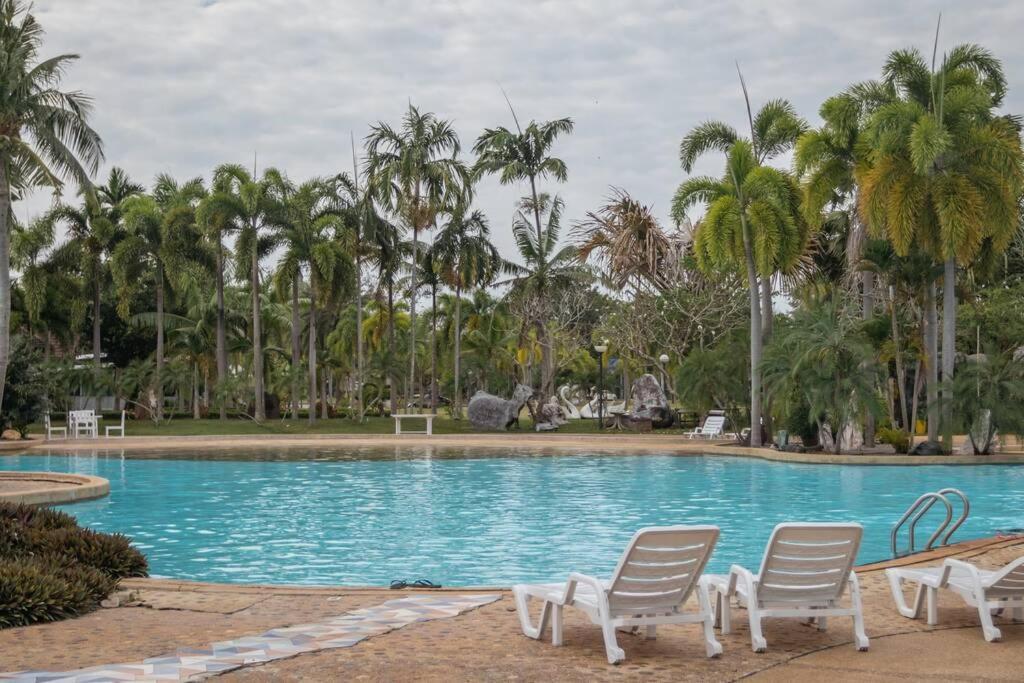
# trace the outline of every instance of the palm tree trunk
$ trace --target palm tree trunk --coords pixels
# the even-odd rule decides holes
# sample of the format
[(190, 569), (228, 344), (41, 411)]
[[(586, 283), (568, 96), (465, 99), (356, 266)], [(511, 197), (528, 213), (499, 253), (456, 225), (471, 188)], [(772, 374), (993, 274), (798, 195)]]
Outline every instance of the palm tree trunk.
[(10, 280), (10, 229), (9, 220), (11, 216), (11, 204), (10, 185), (5, 164), (0, 163), (0, 404), (2, 404), (6, 380), (6, 374), (9, 363), (10, 347), (11, 285)]
[(430, 382), (431, 400), (431, 412), (436, 415), (439, 396), (437, 378), (437, 315), (436, 293), (437, 289), (436, 285), (431, 286), (431, 306), (432, 310), (431, 329), (431, 378)]
[[(419, 225), (414, 223), (414, 230), (412, 252), (412, 265), (410, 295), (410, 351), (409, 355), (410, 369), (407, 385), (411, 394), (416, 378), (416, 303), (418, 256), (418, 239)], [(417, 207), (419, 202), (417, 193)]]
[(363, 380), (364, 376), (363, 367), (363, 339), (362, 335), (363, 315), (361, 268), (361, 259), (359, 237), (357, 232), (355, 265), (356, 269), (356, 345), (357, 352), (356, 365), (357, 373), (356, 378), (359, 424), (365, 420), (365, 411), (363, 391)]
[[(225, 317), (223, 246), (219, 234), (217, 238), (216, 259), (216, 306), (217, 310), (216, 337), (217, 386), (220, 390), (224, 389), (227, 378), (226, 322)], [(222, 421), (227, 419), (227, 409), (226, 400), (222, 397), (219, 401), (219, 417)]]
[(460, 386), (461, 368), (461, 288), (456, 285), (455, 294), (454, 351), (453, 365), (454, 369), (454, 390), (452, 400), (452, 417), (457, 420), (460, 420), (462, 415)]
[(773, 332), (773, 316), (772, 283), (770, 277), (761, 277), (760, 286), (762, 321), (762, 341), (766, 344), (770, 342)]
[(949, 257), (944, 263), (941, 371), (942, 393), (941, 417), (943, 450), (948, 454), (953, 450), (952, 398), (955, 358), (956, 308), (955, 286), (956, 282), (956, 265), (954, 257)]
[(938, 357), (936, 288), (934, 282), (928, 282), (925, 289), (925, 340), (926, 368), (927, 432), (928, 441), (937, 442), (939, 437), (939, 407), (938, 403), (939, 395)]
[(389, 398), (391, 409), (391, 415), (398, 414), (399, 400), (399, 385), (394, 370), (396, 355), (394, 313), (395, 315), (393, 281), (389, 278), (387, 287), (388, 325), (387, 329), (388, 341), (388, 366), (387, 370), (390, 381), (390, 393)]
[(292, 285), (291, 337), (291, 358), (292, 380), (291, 384), (292, 402), (292, 419), (298, 420), (300, 396), (300, 383), (299, 372), (301, 360), (301, 349), (300, 328), (301, 324), (299, 310), (299, 285), (300, 273), (296, 272)]
[(97, 266), (94, 278), (93, 297), (93, 316), (92, 345), (95, 391), (95, 409), (97, 413), (101, 411), (101, 397), (100, 380), (102, 368), (101, 353), (101, 284), (99, 259), (97, 259)]
[[(870, 319), (873, 315), (874, 305), (874, 276), (872, 272), (868, 271), (863, 271), (861, 275), (862, 283), (862, 317), (865, 321)], [(864, 445), (869, 448), (875, 446), (875, 432), (876, 426), (874, 417), (870, 412), (865, 415), (863, 436), (864, 440)]]
[(910, 419), (910, 426), (911, 444), (913, 444), (913, 440), (917, 432), (917, 418), (919, 407), (920, 394), (922, 383), (922, 362), (919, 358), (915, 364), (915, 369), (912, 400)]
[(254, 419), (258, 422), (265, 421), (264, 373), (263, 360), (261, 315), (260, 306), (261, 301), (260, 292), (259, 261), (258, 252), (258, 233), (254, 228), (253, 233), (251, 260), (251, 278), (253, 322), (253, 368), (255, 401), (254, 406)]
[[(310, 278), (310, 296), (308, 330), (309, 339), (308, 344), (308, 364), (310, 405), (308, 419), (310, 425), (314, 424), (316, 420), (317, 386), (317, 361), (316, 354), (317, 322), (316, 301), (317, 297), (316, 286), (316, 277), (311, 267)], [(326, 395), (323, 399), (326, 408)]]
[[(540, 390), (540, 396), (537, 397), (537, 404), (541, 406), (546, 398), (546, 387), (545, 376), (549, 367), (551, 351), (545, 342), (547, 336), (543, 331), (544, 327), (541, 325), (541, 333), (538, 338), (541, 348), (541, 374), (542, 378)], [(536, 186), (535, 177), (531, 174), (530, 179), (531, 192), (537, 237), (537, 243), (542, 252), (542, 260), (546, 261), (548, 255), (544, 252), (543, 241), (543, 231), (541, 223), (540, 208)]]
[(194, 363), (193, 368), (193, 394), (192, 398), (193, 418), (195, 420), (201, 420), (199, 380), (199, 368), (198, 363)]
[(329, 416), (328, 405), (328, 399), (331, 395), (329, 380), (329, 370), (327, 365), (320, 371), (321, 383), (321, 418), (326, 420)]
[(164, 360), (164, 284), (162, 263), (158, 261), (156, 269), (156, 326), (157, 330), (155, 376), (154, 382), (157, 406), (156, 406), (157, 422), (163, 421), (163, 406), (164, 398), (162, 377)]
[(751, 346), (750, 359), (751, 374), (750, 443), (751, 447), (758, 447), (762, 445), (761, 432), (761, 378), (760, 367), (763, 347), (762, 322), (760, 303), (760, 289), (750, 241), (749, 231), (745, 219), (741, 214), (743, 225), (743, 233), (746, 265), (749, 293), (750, 317), (750, 342)]
[(894, 347), (894, 356), (897, 379), (897, 387), (900, 404), (902, 425), (912, 436), (914, 431), (909, 419), (908, 407), (906, 393), (906, 369), (903, 362), (902, 353), (902, 347), (899, 332), (898, 319), (896, 313), (895, 295), (890, 288), (889, 302), (891, 331)]

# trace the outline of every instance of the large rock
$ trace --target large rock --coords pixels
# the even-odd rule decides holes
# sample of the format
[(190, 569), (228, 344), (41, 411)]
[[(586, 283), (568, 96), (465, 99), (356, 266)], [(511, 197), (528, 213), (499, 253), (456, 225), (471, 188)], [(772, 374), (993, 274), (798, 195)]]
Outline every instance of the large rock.
[(645, 374), (635, 379), (632, 385), (631, 394), (632, 409), (631, 417), (638, 420), (651, 419), (654, 428), (668, 428), (674, 423), (674, 414), (671, 410), (663, 389), (657, 379), (651, 374)]
[(552, 395), (547, 402), (540, 406), (537, 417), (537, 423), (535, 427), (537, 431), (549, 431), (556, 430), (562, 425), (568, 422), (566, 412), (559, 402), (558, 397)]
[(470, 398), (467, 410), (470, 422), (477, 430), (501, 430), (506, 431), (516, 421), (523, 406), (533, 393), (530, 387), (520, 384), (515, 387), (511, 401), (480, 390)]

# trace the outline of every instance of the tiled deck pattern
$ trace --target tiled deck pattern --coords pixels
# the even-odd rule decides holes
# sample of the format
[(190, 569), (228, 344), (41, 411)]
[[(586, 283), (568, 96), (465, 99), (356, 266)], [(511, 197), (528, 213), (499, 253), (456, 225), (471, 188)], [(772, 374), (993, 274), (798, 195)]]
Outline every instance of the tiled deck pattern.
[(0, 674), (0, 680), (27, 683), (55, 682), (86, 683), (101, 681), (181, 681), (221, 673), (247, 665), (260, 664), (313, 651), (350, 647), (367, 638), (389, 632), (412, 623), (448, 618), (498, 600), (500, 595), (413, 595), (389, 601), (376, 606), (357, 610), (323, 621), (274, 629), (260, 635), (213, 643), (205, 648), (183, 648), (170, 655), (150, 658), (138, 663), (95, 666), (68, 672), (26, 671)]

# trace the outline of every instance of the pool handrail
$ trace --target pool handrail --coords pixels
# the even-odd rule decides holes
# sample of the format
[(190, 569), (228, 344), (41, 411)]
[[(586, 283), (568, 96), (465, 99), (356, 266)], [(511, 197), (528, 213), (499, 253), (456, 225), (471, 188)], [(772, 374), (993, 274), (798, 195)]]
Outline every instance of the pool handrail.
[(936, 501), (941, 501), (946, 509), (946, 518), (929, 538), (924, 549), (929, 550), (946, 529), (952, 520), (952, 506), (948, 499), (940, 492), (929, 492), (918, 497), (893, 527), (890, 536), (891, 550), (894, 557), (900, 556), (897, 547), (897, 538), (900, 528), (913, 516), (909, 529), (909, 539), (908, 554), (915, 552), (915, 532), (918, 521), (929, 511)]
[(948, 545), (953, 534), (966, 520), (970, 512), (970, 503), (968, 497), (961, 490), (951, 487), (947, 487), (938, 491), (939, 494), (946, 496), (953, 494), (957, 496), (961, 499), (963, 508), (961, 514), (957, 520), (942, 538), (941, 545)]

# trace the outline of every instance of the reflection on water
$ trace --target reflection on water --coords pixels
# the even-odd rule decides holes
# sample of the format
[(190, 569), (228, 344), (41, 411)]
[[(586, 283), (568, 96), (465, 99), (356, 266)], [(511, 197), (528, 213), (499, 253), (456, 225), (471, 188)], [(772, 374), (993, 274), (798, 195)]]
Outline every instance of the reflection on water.
[[(722, 572), (736, 561), (756, 567), (773, 524), (782, 521), (859, 521), (867, 527), (861, 562), (887, 557), (889, 528), (920, 492), (954, 485), (970, 495), (973, 514), (956, 538), (976, 537), (1024, 525), (1024, 512), (1005, 502), (1024, 493), (1024, 468), (1008, 466), (953, 467), (949, 466), (885, 467), (794, 465), (739, 458), (549, 452), (510, 453), (508, 448), (395, 447), (250, 448), (227, 451), (101, 451), (0, 457), (2, 469), (77, 472), (105, 477), (111, 481), (110, 497), (64, 507), (93, 528), (129, 534), (150, 559), (153, 574), (209, 581), (315, 584), (385, 584), (394, 579), (428, 579), (448, 585), (481, 585), (563, 578), (569, 570), (609, 573), (627, 540), (638, 527), (659, 524), (716, 523), (723, 535), (710, 565)], [(930, 529), (928, 518), (918, 528)]]

